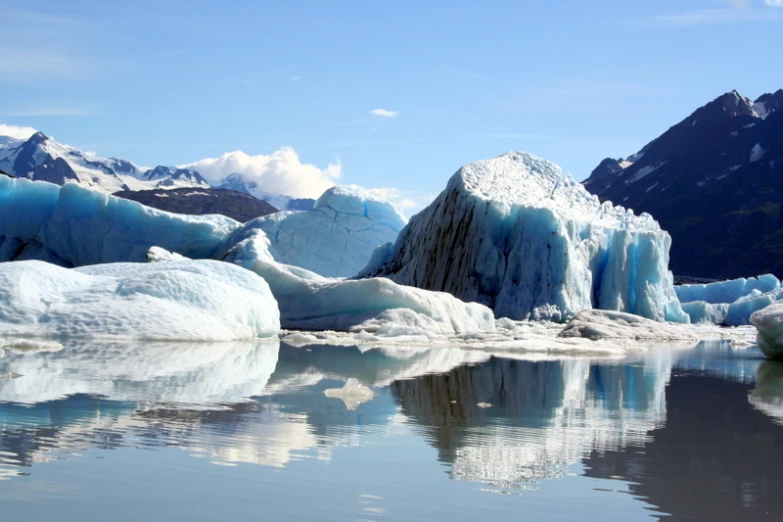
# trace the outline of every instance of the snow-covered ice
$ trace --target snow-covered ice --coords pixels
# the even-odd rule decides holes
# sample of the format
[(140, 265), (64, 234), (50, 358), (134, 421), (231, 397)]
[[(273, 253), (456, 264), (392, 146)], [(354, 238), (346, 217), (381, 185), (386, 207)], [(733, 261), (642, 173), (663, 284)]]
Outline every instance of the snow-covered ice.
[(275, 213), (252, 220), (235, 231), (226, 241), (226, 249), (241, 241), (261, 233), (265, 234), (269, 241), (269, 251), (275, 260), (281, 263), (298, 266), (327, 277), (348, 277), (356, 275), (368, 262), (376, 247), (395, 240), (406, 221), (390, 203), (374, 197), (358, 186), (337, 186), (326, 191), (315, 203), (313, 210)]
[(601, 202), (554, 164), (529, 154), (512, 152), (491, 160), (482, 161), (462, 167), (450, 180), (446, 188), (431, 205), (411, 219), (394, 245), (381, 246), (362, 275), (386, 276), (401, 284), (448, 292), (464, 300), (477, 302), (493, 307), (496, 316), (523, 319), (566, 321), (581, 309), (597, 308), (624, 311), (660, 321), (687, 322), (688, 317), (682, 310), (673, 289), (673, 278), (668, 269), (670, 237), (647, 213), (636, 217), (631, 210)]
[(269, 251), (269, 241), (264, 233), (241, 241), (228, 252), (224, 259), (255, 272), (267, 282), (279, 305), (281, 325), (285, 328), (315, 330), (344, 330), (382, 332), (397, 328), (420, 333), (446, 334), (495, 331), (495, 324), (491, 309), (476, 303), (466, 303), (448, 294), (399, 285), (385, 278), (350, 280), (327, 278), (301, 268), (276, 262)]
[(364, 385), (354, 378), (349, 378), (342, 388), (335, 388), (323, 390), (325, 397), (341, 399), (348, 410), (354, 410), (360, 405), (373, 399), (375, 395), (373, 391), (368, 387)]
[(683, 326), (650, 320), (639, 316), (622, 312), (602, 310), (585, 310), (576, 314), (568, 323), (559, 335), (563, 337), (581, 337), (595, 340), (604, 339), (659, 340), (680, 340), (697, 342), (698, 338), (694, 333)]
[(759, 348), (766, 357), (774, 359), (783, 359), (783, 302), (777, 302), (753, 313), (750, 317), (751, 324), (757, 328), (757, 343)]
[(9, 337), (100, 338), (162, 340), (223, 340), (246, 339), (276, 335), (280, 326), (277, 304), (264, 280), (251, 272), (230, 264), (207, 260), (199, 261), (186, 260), (161, 263), (115, 263), (68, 269), (38, 261), (0, 263), (0, 333), (10, 345)]

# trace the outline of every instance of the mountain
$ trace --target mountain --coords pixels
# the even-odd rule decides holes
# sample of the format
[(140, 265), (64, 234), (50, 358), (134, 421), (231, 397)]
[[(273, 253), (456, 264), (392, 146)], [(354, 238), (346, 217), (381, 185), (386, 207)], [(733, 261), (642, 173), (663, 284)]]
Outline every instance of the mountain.
[(176, 188), (172, 189), (160, 189), (136, 191), (121, 191), (114, 193), (114, 196), (139, 202), (149, 207), (176, 213), (193, 215), (214, 214), (221, 214), (243, 223), (260, 216), (277, 212), (276, 208), (265, 202), (247, 194), (231, 190), (208, 188)]
[(250, 195), (268, 203), (273, 206), (282, 210), (312, 210), (315, 203), (315, 199), (305, 198), (293, 198), (289, 196), (281, 195), (275, 195), (264, 192), (258, 185), (258, 183), (239, 173), (232, 173), (222, 179), (220, 183), (216, 188), (235, 191)]
[(677, 275), (727, 279), (770, 272), (783, 277), (783, 89), (753, 101), (732, 90), (700, 108), (626, 159), (604, 159), (584, 182), (584, 187), (603, 200), (609, 200), (639, 212), (649, 212), (672, 237), (671, 268)]
[(60, 185), (70, 181), (86, 187), (109, 193), (125, 190), (137, 190), (161, 188), (190, 187), (209, 188), (209, 184), (195, 171), (165, 167), (157, 167), (153, 169), (142, 169), (130, 161), (114, 158), (105, 158), (62, 144), (39, 131), (27, 137), (22, 134), (0, 136), (0, 169), (16, 177), (23, 177), (34, 180), (46, 181)]
[[(70, 182), (111, 194), (123, 191), (167, 190), (177, 188), (191, 188), (210, 189), (211, 185), (196, 167), (204, 162), (198, 162), (185, 167), (158, 166), (150, 169), (140, 167), (130, 161), (114, 158), (104, 158), (61, 143), (35, 129), (0, 125), (0, 170), (14, 177), (23, 177), (34, 180), (46, 181), (60, 185)], [(294, 198), (287, 195), (265, 192), (256, 182), (240, 173), (234, 173), (222, 179), (215, 188), (231, 190), (244, 193), (266, 202), (271, 206), (262, 208), (279, 208), (285, 210), (311, 210), (315, 199)], [(183, 207), (197, 208), (198, 204), (188, 204)], [(225, 155), (233, 158), (237, 153)]]

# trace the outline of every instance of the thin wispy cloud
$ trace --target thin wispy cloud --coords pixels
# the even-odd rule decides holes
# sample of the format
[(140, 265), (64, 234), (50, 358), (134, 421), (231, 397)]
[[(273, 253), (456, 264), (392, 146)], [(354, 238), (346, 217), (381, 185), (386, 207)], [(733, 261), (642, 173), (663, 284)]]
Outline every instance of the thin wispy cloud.
[(497, 139), (548, 139), (551, 137), (538, 134), (516, 133), (490, 132), (484, 133), (476, 133), (468, 134), (467, 137), (474, 138)]
[(766, 0), (756, 3), (749, 0), (715, 0), (724, 7), (719, 7), (664, 15), (657, 17), (658, 22), (668, 25), (677, 26), (689, 26), (749, 22), (766, 22), (783, 20), (783, 10), (769, 9), (769, 7), (783, 7), (783, 0)]
[(399, 111), (394, 111), (383, 109), (377, 108), (379, 109), (374, 109), (370, 111), (370, 114), (376, 116), (387, 118), (393, 118), (397, 117), (400, 113)]
[(290, 83), (291, 82), (294, 83), (300, 81), (302, 78), (302, 76), (298, 75), (294, 75), (289, 78)]
[(90, 116), (95, 115), (99, 112), (95, 104), (89, 104), (79, 101), (64, 99), (45, 99), (23, 102), (11, 103), (4, 106), (0, 106), (0, 115), (11, 117), (35, 117), (66, 116)]

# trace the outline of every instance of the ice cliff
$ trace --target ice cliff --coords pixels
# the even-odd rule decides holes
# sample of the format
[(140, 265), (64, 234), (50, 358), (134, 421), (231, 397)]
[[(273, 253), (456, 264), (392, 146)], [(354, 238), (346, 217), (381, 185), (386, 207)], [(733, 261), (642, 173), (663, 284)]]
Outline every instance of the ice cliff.
[(688, 322), (674, 291), (672, 274), (668, 271), (670, 237), (648, 214), (635, 216), (633, 212), (607, 202), (602, 204), (556, 165), (527, 153), (511, 152), (496, 158), (463, 166), (450, 180), (446, 188), (431, 205), (415, 216), (401, 232), (395, 244), (380, 247), (361, 275), (389, 277), (397, 283), (450, 293), (463, 300), (482, 303), (492, 308), (496, 316), (523, 319), (566, 321), (578, 311), (595, 308), (623, 311), (660, 321)]

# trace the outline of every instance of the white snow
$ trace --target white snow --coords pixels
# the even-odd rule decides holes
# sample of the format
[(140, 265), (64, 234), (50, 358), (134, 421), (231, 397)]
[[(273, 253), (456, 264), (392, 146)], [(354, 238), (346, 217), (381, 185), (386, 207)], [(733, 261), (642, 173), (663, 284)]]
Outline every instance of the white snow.
[(749, 161), (752, 163), (761, 160), (766, 152), (766, 150), (758, 143), (751, 149)]
[(659, 164), (654, 166), (650, 165), (644, 167), (640, 169), (633, 175), (631, 179), (628, 180), (624, 183), (628, 184), (636, 182), (646, 177), (650, 174), (654, 172), (666, 163), (665, 161)]
[(229, 264), (215, 261), (191, 261), (187, 260), (152, 264), (130, 263), (114, 263), (67, 269), (39, 261), (24, 261), (0, 264), (0, 335), (21, 337), (142, 339), (153, 340), (207, 340), (216, 341), (251, 338), (276, 335), (280, 325), (277, 305), (265, 281), (251, 272)]
[(764, 119), (768, 116), (768, 111), (766, 107), (764, 102), (755, 102), (752, 107), (754, 112), (759, 118)]
[(651, 191), (651, 190), (657, 186), (658, 186), (659, 182), (656, 182), (645, 190), (645, 193), (647, 193)]
[(603, 204), (554, 164), (526, 153), (509, 153), (497, 158), (466, 165), (450, 179), (447, 187), (430, 206), (412, 218), (393, 246), (380, 247), (364, 274), (387, 276), (402, 284), (448, 292), (464, 300), (482, 303), (492, 307), (497, 317), (565, 321), (582, 309), (599, 308), (627, 311), (657, 320), (687, 321), (673, 290), (672, 276), (668, 269), (668, 255), (671, 239), (647, 213), (636, 217), (632, 211), (608, 203)]
[(751, 128), (755, 126), (757, 124), (755, 123), (751, 123), (746, 125), (742, 128)]
[(733, 165), (729, 167), (729, 171), (733, 172), (737, 170), (743, 166), (740, 164), (736, 164), (738, 165)]
[(226, 241), (227, 249), (252, 235), (263, 234), (268, 238), (270, 252), (275, 260), (281, 263), (298, 266), (327, 277), (346, 277), (356, 275), (368, 262), (376, 247), (395, 240), (399, 232), (405, 226), (405, 220), (390, 203), (372, 196), (358, 186), (336, 186), (326, 191), (315, 203), (313, 210), (294, 212), (278, 212), (252, 220), (235, 231)]
[(757, 337), (757, 341), (759, 348), (766, 357), (774, 359), (783, 359), (783, 302), (777, 302), (753, 313), (750, 318), (750, 322), (755, 326), (758, 332)]

